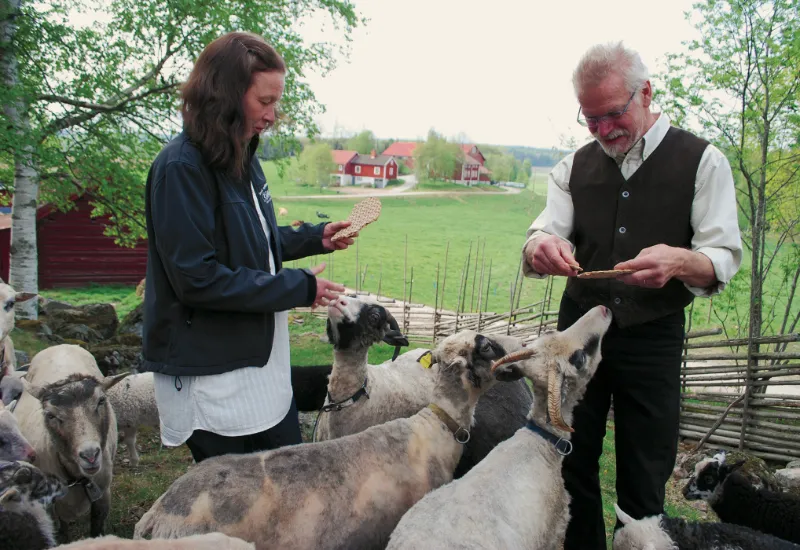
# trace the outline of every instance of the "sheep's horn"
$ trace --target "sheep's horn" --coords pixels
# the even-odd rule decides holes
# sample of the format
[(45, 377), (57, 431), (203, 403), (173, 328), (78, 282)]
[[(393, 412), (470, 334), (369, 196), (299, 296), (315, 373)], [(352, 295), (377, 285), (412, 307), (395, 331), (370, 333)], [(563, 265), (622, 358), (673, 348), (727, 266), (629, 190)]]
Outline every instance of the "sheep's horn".
[(527, 359), (535, 355), (536, 351), (532, 347), (507, 354), (494, 362), (491, 367), (491, 372), (494, 373), (497, 368), (502, 365)]
[(552, 421), (553, 425), (565, 431), (574, 432), (574, 429), (564, 421), (561, 410), (561, 392), (563, 380), (557, 371), (556, 366), (551, 366), (548, 371), (548, 412)]

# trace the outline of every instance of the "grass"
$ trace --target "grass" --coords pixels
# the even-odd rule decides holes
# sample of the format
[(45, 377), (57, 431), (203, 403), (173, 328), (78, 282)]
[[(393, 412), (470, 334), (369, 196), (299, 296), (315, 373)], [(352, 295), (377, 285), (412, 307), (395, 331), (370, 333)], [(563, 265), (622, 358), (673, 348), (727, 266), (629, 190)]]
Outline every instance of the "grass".
[(284, 169), (282, 173), (278, 164), (273, 161), (261, 161), (262, 168), (264, 171), (271, 195), (275, 198), (282, 196), (291, 196), (336, 194), (335, 190), (327, 187), (321, 187), (317, 185), (305, 184), (299, 183), (291, 179), (289, 175), (296, 162), (296, 158), (293, 157), (286, 160), (283, 165)]
[(460, 184), (441, 180), (429, 180), (418, 183), (414, 190), (422, 192), (444, 192), (448, 191), (463, 192), (490, 191), (488, 192), (504, 192), (505, 190), (501, 188), (487, 184), (481, 184), (470, 186)]
[(139, 304), (141, 300), (135, 293), (135, 286), (125, 285), (98, 285), (94, 284), (87, 287), (75, 288), (42, 290), (41, 295), (48, 299), (67, 302), (74, 305), (84, 305), (94, 303), (111, 303), (117, 311), (119, 318), (123, 318)]

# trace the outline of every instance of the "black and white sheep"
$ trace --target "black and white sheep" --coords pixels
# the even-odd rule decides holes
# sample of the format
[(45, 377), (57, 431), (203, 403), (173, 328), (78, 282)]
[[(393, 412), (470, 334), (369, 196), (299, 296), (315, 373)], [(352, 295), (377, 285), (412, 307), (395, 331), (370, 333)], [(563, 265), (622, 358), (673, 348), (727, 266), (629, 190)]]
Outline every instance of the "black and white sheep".
[(696, 465), (694, 474), (690, 478), (683, 490), (684, 497), (690, 500), (705, 499), (722, 522), (745, 526), (796, 543), (800, 544), (800, 497), (789, 493), (781, 493), (754, 487), (750, 482), (738, 469), (744, 461), (731, 464), (726, 462), (726, 454), (723, 450), (712, 458), (702, 460)]
[(36, 464), (43, 471), (63, 479), (70, 487), (69, 494), (55, 503), (54, 509), (63, 539), (68, 540), (67, 524), (90, 512), (91, 520), (90, 535), (97, 536), (104, 534), (104, 524), (110, 508), (110, 488), (117, 445), (116, 417), (105, 393), (128, 374), (103, 377), (92, 355), (80, 346), (62, 344), (45, 349), (34, 356), (25, 379), (26, 389), (15, 411), (21, 431), (37, 452)]
[[(381, 306), (355, 298), (342, 296), (330, 306), (327, 327), (329, 340), (334, 343), (334, 364), (328, 384), (329, 401), (348, 403), (345, 408), (320, 414), (317, 437), (320, 441), (360, 432), (371, 426), (413, 415), (430, 402), (433, 394), (438, 366), (434, 363), (427, 369), (418, 361), (427, 350), (412, 350), (392, 361), (370, 366), (367, 361), (368, 345), (355, 345), (347, 335), (351, 332), (364, 332), (360, 325)], [(499, 443), (512, 436), (516, 430), (523, 426), (532, 401), (532, 395), (526, 383), (521, 381), (496, 385), (482, 396), (475, 411), (475, 419), (470, 440), (466, 445), (454, 475), (459, 478), (481, 460)], [(490, 346), (500, 355), (522, 349), (521, 340), (503, 335), (488, 336), (477, 334), (473, 349)], [(391, 345), (408, 345), (392, 317), (387, 313), (391, 331), (388, 341)], [(302, 389), (308, 390), (311, 386), (309, 378), (304, 378)], [(321, 368), (317, 367), (318, 387), (323, 381)], [(348, 401), (352, 396), (360, 396), (356, 402)], [(334, 336), (334, 330), (342, 333)]]
[(46, 474), (32, 465), (24, 462), (0, 462), (0, 548), (7, 550), (38, 550), (52, 547), (56, 545), (52, 520), (47, 511), (47, 507), (56, 499), (66, 494), (66, 486), (54, 476)]
[(800, 545), (739, 525), (724, 523), (688, 522), (680, 518), (671, 518), (664, 515), (652, 516), (639, 520), (635, 520), (625, 513), (615, 504), (617, 516), (623, 525), (614, 535), (613, 550), (800, 550)]
[[(384, 548), (390, 534), (405, 511), (431, 490), (451, 480), (462, 451), (462, 444), (468, 437), (474, 409), (480, 395), (495, 383), (489, 365), (501, 355), (489, 344), (474, 350), (475, 332), (463, 332), (445, 339), (437, 348), (434, 359), (439, 365), (433, 401), (410, 418), (396, 419), (355, 434), (321, 442), (289, 446), (267, 452), (215, 457), (194, 466), (161, 496), (135, 526), (134, 539), (148, 536), (171, 538), (216, 530), (255, 543), (257, 549), (278, 548), (288, 550), (357, 548), (361, 550)], [(389, 323), (382, 307), (369, 315), (371, 339), (364, 341), (361, 335), (339, 330), (332, 331), (332, 341), (336, 346), (340, 338), (360, 339), (365, 346), (384, 338)]]
[(562, 457), (572, 451), (570, 440), (572, 411), (583, 395), (601, 360), (601, 341), (611, 323), (611, 312), (603, 306), (596, 306), (565, 331), (547, 333), (533, 341), (527, 350), (511, 354), (508, 358), (521, 359), (513, 364), (497, 364), (497, 379), (516, 379), (523, 375), (533, 383), (534, 399), (528, 423), (508, 440), (500, 444), (463, 477), (428, 494), (405, 514), (392, 534), (387, 550), (431, 548), (488, 549), (520, 550), (535, 549), (556, 550), (561, 547), (569, 518), (569, 498), (561, 474)]

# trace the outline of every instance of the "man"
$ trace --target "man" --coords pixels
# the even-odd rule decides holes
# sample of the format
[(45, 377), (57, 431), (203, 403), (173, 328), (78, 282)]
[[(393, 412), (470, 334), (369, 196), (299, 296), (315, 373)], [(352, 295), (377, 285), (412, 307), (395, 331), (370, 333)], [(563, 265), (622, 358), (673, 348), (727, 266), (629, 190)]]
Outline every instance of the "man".
[[(684, 309), (696, 296), (708, 297), (720, 292), (738, 270), (742, 255), (733, 179), (729, 163), (718, 149), (701, 138), (671, 126), (666, 114), (651, 112), (652, 90), (647, 70), (638, 54), (619, 43), (593, 46), (581, 59), (572, 77), (579, 104), (579, 122), (588, 128), (595, 140), (562, 160), (550, 173), (546, 208), (529, 228), (523, 251), (525, 275), (540, 278), (550, 274), (569, 277), (559, 312), (558, 330), (566, 329), (590, 308), (601, 303), (611, 309), (615, 319), (603, 342), (602, 361), (574, 415), (573, 453), (563, 462), (563, 477), (571, 498), (570, 519), (564, 550), (606, 549), (598, 466), (612, 395), (615, 415), (618, 504), (635, 519), (663, 512), (666, 483), (674, 467), (677, 448), (680, 396), (680, 367), (685, 324)], [(610, 279), (576, 279), (579, 270), (636, 269), (634, 273)]]

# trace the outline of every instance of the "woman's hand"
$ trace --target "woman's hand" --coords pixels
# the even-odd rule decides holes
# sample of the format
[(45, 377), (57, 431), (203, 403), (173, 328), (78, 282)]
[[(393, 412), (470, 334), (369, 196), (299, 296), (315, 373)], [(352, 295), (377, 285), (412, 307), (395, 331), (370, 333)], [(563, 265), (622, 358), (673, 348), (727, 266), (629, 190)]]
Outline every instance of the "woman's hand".
[(358, 236), (357, 232), (350, 237), (341, 239), (334, 242), (330, 240), (338, 231), (351, 225), (350, 221), (331, 222), (325, 226), (324, 229), (322, 241), (324, 247), (328, 250), (344, 250), (354, 243), (354, 239)]
[(328, 305), (329, 301), (334, 300), (340, 295), (338, 293), (344, 292), (344, 286), (340, 284), (332, 282), (317, 276), (320, 273), (325, 270), (326, 264), (322, 263), (309, 269), (316, 276), (316, 296), (312, 308), (319, 306), (323, 307)]

